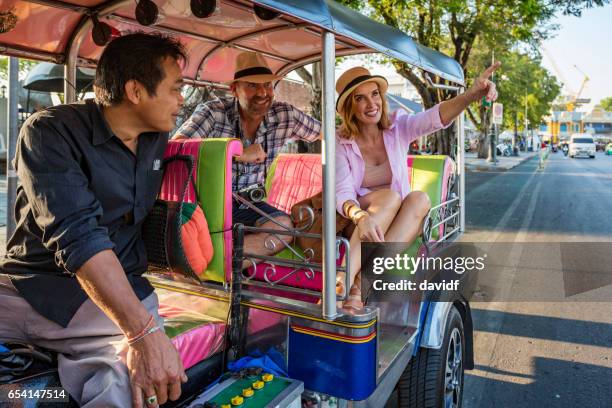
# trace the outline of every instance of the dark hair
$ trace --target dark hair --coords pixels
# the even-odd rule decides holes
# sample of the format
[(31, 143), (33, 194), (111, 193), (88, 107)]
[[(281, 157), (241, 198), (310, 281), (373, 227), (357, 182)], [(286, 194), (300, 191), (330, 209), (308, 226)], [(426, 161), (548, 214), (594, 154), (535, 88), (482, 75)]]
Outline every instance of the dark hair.
[(107, 45), (100, 58), (97, 66), (94, 84), (94, 89), (97, 101), (103, 105), (108, 106), (118, 104), (123, 100), (125, 84), (131, 80), (136, 80), (144, 86), (150, 96), (154, 96), (157, 87), (164, 78), (164, 72), (162, 68), (162, 62), (167, 56), (181, 62), (186, 60), (185, 50), (178, 40), (159, 34), (148, 34), (139, 32), (125, 35), (113, 40)]

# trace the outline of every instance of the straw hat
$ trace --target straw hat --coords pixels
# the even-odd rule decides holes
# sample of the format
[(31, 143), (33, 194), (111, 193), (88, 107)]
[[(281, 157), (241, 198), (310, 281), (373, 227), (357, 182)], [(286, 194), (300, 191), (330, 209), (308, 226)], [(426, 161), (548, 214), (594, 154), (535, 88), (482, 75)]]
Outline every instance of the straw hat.
[(388, 82), (384, 77), (376, 75), (371, 75), (369, 70), (363, 67), (354, 67), (344, 72), (338, 79), (336, 83), (336, 91), (339, 95), (337, 100), (336, 107), (337, 112), (341, 113), (342, 108), (347, 97), (359, 86), (367, 82), (373, 82), (377, 83), (380, 91), (383, 96), (386, 92), (388, 87)]
[(264, 83), (282, 79), (282, 77), (273, 74), (262, 55), (259, 53), (246, 51), (239, 54), (236, 59), (236, 69), (233, 80), (227, 82), (230, 84), (237, 81), (243, 81), (255, 83)]

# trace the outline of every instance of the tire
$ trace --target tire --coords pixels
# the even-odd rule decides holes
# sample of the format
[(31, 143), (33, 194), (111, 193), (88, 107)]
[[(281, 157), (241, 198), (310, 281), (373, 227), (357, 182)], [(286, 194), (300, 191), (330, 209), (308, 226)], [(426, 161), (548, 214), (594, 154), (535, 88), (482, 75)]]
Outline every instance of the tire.
[(593, 159), (595, 158), (595, 155), (591, 155), (590, 158)]
[(464, 377), (465, 341), (463, 322), (460, 314), (456, 308), (452, 307), (447, 318), (446, 326), (442, 346), (439, 350), (424, 348), (419, 349), (417, 355), (412, 358), (404, 371), (397, 384), (398, 408), (460, 408), (462, 404)]

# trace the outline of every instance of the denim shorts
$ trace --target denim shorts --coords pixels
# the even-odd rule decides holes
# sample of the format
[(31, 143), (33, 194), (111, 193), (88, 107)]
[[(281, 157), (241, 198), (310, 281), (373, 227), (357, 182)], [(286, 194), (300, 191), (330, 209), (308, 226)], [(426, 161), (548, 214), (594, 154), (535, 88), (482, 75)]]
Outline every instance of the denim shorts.
[[(251, 208), (240, 208), (245, 206), (234, 200), (232, 210), (232, 223), (236, 224), (240, 223), (246, 226), (260, 226), (269, 220)], [(283, 216), (289, 217), (288, 214), (272, 206), (264, 201), (256, 203), (251, 203), (258, 209), (272, 218)]]

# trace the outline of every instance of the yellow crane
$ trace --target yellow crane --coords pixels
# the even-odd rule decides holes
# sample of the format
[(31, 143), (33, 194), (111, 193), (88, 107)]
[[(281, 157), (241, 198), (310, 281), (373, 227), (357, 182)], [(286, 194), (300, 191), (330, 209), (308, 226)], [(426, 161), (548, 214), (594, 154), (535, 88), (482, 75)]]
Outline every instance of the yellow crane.
[(556, 61), (546, 47), (542, 43), (541, 47), (551, 64), (555, 73), (560, 80), (568, 96), (566, 98), (564, 102), (567, 111), (572, 112), (578, 106), (582, 104), (590, 103), (590, 99), (586, 98), (580, 98), (585, 88), (586, 84), (590, 79), (578, 66), (574, 64), (574, 68), (583, 75), (583, 80), (578, 92), (574, 92), (570, 87), (568, 82), (564, 76)]
[(566, 110), (572, 112), (575, 108), (578, 105), (590, 103), (590, 98), (580, 98), (581, 95), (585, 88), (586, 84), (590, 79), (578, 66), (574, 64), (574, 68), (583, 75), (583, 79), (580, 87), (578, 92), (577, 92), (572, 100), (566, 104)]

